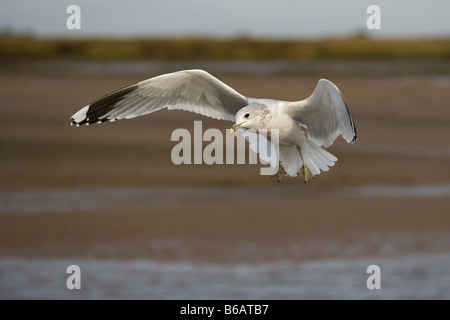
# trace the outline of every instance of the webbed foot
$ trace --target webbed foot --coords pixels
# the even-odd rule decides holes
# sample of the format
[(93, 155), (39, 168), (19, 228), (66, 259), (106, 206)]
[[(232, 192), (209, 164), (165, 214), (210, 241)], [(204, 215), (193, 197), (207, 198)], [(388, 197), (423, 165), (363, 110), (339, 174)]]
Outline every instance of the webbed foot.
[(287, 174), (285, 170), (281, 164), (281, 160), (279, 163), (278, 172), (275, 174), (271, 176), (271, 178), (275, 176), (277, 176), (278, 182), (279, 183), (281, 182), (282, 174), (283, 172), (286, 175)]
[(314, 179), (314, 175), (308, 167), (305, 162), (302, 155), (301, 149), (298, 145), (297, 148), (297, 149), (299, 153), (303, 164), (302, 168), (298, 171), (298, 173), (303, 175), (304, 177), (304, 181), (306, 184), (308, 180), (313, 179)]
[(310, 170), (303, 161), (303, 165), (302, 167), (299, 171), (298, 173), (303, 175), (304, 176), (304, 180), (305, 184), (308, 180), (313, 179), (314, 179), (314, 176)]

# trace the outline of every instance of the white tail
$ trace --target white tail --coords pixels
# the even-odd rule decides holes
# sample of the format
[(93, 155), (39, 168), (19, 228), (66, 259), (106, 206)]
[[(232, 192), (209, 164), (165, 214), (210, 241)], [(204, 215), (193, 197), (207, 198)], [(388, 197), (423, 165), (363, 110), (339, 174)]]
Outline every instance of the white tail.
[(315, 175), (320, 174), (321, 171), (328, 171), (330, 167), (334, 166), (335, 162), (337, 161), (337, 157), (330, 153), (324, 149), (318, 146), (312, 141), (305, 137), (303, 145), (304, 146), (300, 146), (303, 160), (308, 168), (311, 172), (311, 173)]
[(295, 177), (302, 168), (305, 162), (306, 166), (313, 175), (318, 175), (322, 171), (328, 171), (330, 167), (334, 166), (337, 159), (335, 156), (318, 146), (306, 137), (305, 138), (301, 146), (298, 147), (294, 145), (290, 146), (286, 146), (280, 145), (280, 160), (283, 168), (287, 175)]
[(280, 145), (279, 152), (279, 158), (282, 166), (286, 174), (293, 177), (297, 176), (298, 172), (302, 167), (303, 164), (299, 153), (295, 145), (288, 146)]

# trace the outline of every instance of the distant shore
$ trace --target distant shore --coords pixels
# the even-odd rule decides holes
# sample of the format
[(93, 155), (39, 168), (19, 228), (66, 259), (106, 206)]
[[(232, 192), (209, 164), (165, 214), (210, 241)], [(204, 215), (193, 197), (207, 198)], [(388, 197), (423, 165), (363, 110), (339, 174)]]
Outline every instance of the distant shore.
[(123, 38), (38, 38), (28, 35), (2, 34), (0, 38), (0, 59), (73, 59), (109, 61), (114, 60), (161, 60), (166, 61), (189, 60), (286, 60), (290, 61), (309, 60), (397, 60), (448, 60), (450, 56), (450, 38), (422, 39), (374, 39), (364, 36), (344, 38), (335, 38), (312, 40), (295, 39), (253, 38), (242, 37), (238, 38), (137, 38), (133, 39)]

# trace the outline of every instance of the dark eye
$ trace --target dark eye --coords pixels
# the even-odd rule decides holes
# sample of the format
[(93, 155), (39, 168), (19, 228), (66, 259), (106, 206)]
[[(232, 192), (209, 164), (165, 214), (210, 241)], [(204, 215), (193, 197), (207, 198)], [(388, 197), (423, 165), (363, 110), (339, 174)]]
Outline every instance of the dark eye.
[(247, 113), (243, 116), (246, 118), (247, 118), (251, 115), (248, 113)]

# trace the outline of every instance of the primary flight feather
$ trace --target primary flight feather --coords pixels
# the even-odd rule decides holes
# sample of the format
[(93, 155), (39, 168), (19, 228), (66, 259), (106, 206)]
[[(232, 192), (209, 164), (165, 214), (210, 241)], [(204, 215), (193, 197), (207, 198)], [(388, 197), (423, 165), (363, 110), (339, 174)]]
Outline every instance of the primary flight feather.
[[(142, 81), (114, 92), (95, 101), (76, 112), (71, 118), (71, 124), (79, 126), (131, 118), (151, 113), (166, 108), (170, 110), (186, 110), (217, 119), (233, 121), (232, 131), (240, 128), (257, 130), (264, 129), (270, 130), (275, 129), (279, 130), (279, 156), (278, 181), (283, 173), (292, 177), (302, 173), (306, 181), (323, 171), (327, 171), (338, 159), (323, 148), (329, 147), (340, 134), (349, 143), (354, 143), (357, 139), (356, 130), (346, 103), (339, 90), (333, 83), (325, 79), (320, 80), (311, 96), (304, 100), (293, 102), (245, 97), (204, 70), (186, 70), (162, 75)], [(306, 128), (306, 137), (301, 127)]]

